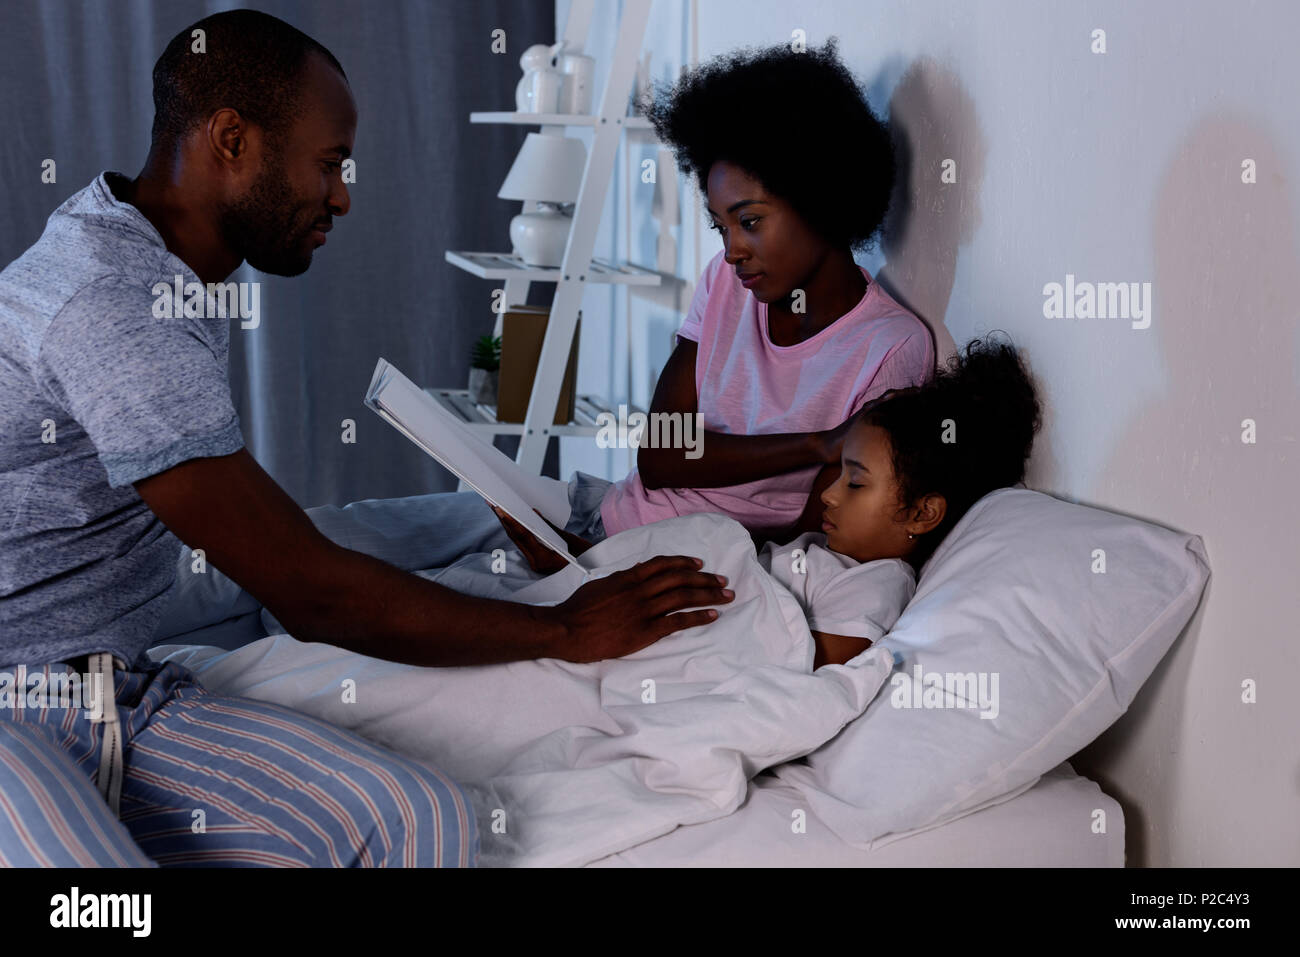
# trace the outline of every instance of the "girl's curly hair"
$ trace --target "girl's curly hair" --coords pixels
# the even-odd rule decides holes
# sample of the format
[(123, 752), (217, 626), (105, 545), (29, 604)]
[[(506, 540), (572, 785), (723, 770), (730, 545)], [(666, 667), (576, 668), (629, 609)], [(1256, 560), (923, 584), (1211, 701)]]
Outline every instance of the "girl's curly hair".
[(706, 193), (709, 172), (715, 162), (726, 159), (747, 171), (769, 192), (787, 200), (815, 231), (835, 247), (867, 248), (885, 219), (896, 176), (894, 145), (888, 126), (875, 116), (855, 78), (838, 57), (834, 36), (821, 48), (795, 53), (788, 45), (740, 49), (717, 57), (682, 75), (674, 86), (658, 84), (637, 104), (664, 143), (673, 148), (681, 172), (695, 177), (701, 192)]
[(1013, 345), (975, 338), (925, 385), (897, 392), (863, 410), (859, 420), (882, 428), (890, 438), (893, 470), (899, 485), (900, 516), (928, 494), (937, 493), (946, 499), (945, 517), (937, 527), (920, 537), (912, 560), (918, 569), (967, 510), (988, 492), (1022, 483), (1035, 436), (1043, 420), (1034, 380)]

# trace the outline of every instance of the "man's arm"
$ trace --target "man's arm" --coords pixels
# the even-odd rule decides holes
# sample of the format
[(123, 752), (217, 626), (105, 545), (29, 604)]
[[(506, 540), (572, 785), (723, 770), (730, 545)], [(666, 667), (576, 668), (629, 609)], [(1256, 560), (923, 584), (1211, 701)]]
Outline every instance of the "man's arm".
[(193, 459), (134, 483), (137, 492), (161, 521), (187, 546), (204, 549), (207, 560), (260, 601), (298, 640), (325, 642), (366, 655), (424, 666), (476, 665), (548, 657), (580, 662), (627, 655), (679, 629), (706, 623), (718, 615), (712, 609), (684, 612), (680, 609), (727, 603), (732, 597), (718, 577), (698, 571), (699, 561), (685, 556), (655, 558), (627, 570), (585, 584), (560, 606), (542, 607), (466, 596), (330, 541), (243, 448), (228, 456)]

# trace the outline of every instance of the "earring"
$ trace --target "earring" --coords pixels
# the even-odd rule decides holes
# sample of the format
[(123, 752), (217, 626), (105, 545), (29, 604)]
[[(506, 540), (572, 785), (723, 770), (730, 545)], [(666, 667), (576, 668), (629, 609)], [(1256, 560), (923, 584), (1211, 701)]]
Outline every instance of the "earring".
[(915, 538), (915, 535), (911, 533), (909, 533), (909, 540)]

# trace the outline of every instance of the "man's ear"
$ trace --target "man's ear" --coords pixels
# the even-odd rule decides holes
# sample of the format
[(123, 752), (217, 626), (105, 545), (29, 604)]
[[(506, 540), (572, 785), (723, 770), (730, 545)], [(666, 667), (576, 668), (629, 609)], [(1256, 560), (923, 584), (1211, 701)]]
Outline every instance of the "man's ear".
[(225, 164), (243, 159), (249, 148), (248, 138), (249, 124), (234, 108), (222, 108), (211, 115), (203, 130), (206, 147), (218, 162)]
[(262, 153), (265, 147), (265, 138), (261, 128), (251, 123), (233, 108), (223, 108), (212, 115), (203, 130), (204, 145), (208, 156), (225, 177), (230, 193), (241, 193), (255, 181), (263, 165)]

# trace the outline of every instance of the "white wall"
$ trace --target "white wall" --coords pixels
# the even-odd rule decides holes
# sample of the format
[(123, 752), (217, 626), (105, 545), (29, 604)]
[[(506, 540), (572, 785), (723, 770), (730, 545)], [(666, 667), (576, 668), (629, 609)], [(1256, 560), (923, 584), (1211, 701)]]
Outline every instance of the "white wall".
[[(1203, 608), (1124, 718), (1074, 762), (1126, 807), (1130, 864), (1183, 866), (1300, 864), (1300, 645), (1296, 637), (1300, 467), (1300, 324), (1292, 285), (1299, 276), (1296, 193), (1300, 136), (1295, 104), (1300, 68), (1290, 45), (1300, 31), (1300, 8), (1290, 3), (1082, 2), (785, 2), (769, 0), (655, 0), (646, 42), (653, 75), (670, 80), (690, 57), (690, 23), (697, 16), (700, 60), (738, 46), (786, 42), (797, 27), (816, 45), (832, 34), (878, 108), (892, 117), (910, 144), (910, 184), (900, 223), (879, 253), (860, 261), (933, 327), (941, 358), (975, 335), (1000, 327), (1024, 348), (1043, 388), (1047, 421), (1031, 464), (1030, 487), (1203, 535), (1214, 572)], [(685, 180), (680, 212), (655, 222), (652, 190), (628, 176), (652, 147), (634, 146), (621, 159), (596, 254), (654, 264), (666, 229), (681, 285), (668, 287), (661, 302), (593, 289), (585, 303), (580, 389), (646, 405), (699, 270), (719, 246)], [(1043, 318), (1043, 286), (1069, 274), (1084, 282), (1152, 282), (1154, 309), (1147, 330), (1122, 320)], [(590, 440), (565, 440), (563, 475), (575, 467), (617, 478), (627, 468), (626, 456), (596, 449)], [(617, 4), (601, 2), (587, 52), (599, 58), (612, 50)], [(939, 162), (957, 161), (958, 184), (939, 183)], [(1241, 183), (1241, 162), (1257, 163), (1257, 183)], [(1106, 31), (1107, 53), (1091, 53), (1091, 33)], [(1244, 419), (1257, 422), (1256, 444), (1241, 442)], [(1241, 701), (1245, 681), (1257, 683), (1258, 703)], [(760, 136), (792, 135), (789, 130), (755, 129)]]

